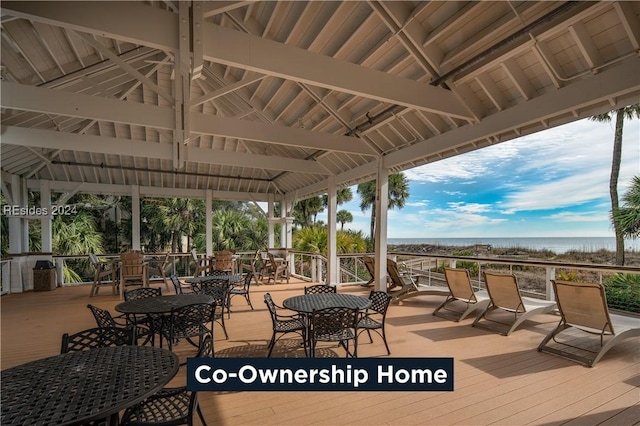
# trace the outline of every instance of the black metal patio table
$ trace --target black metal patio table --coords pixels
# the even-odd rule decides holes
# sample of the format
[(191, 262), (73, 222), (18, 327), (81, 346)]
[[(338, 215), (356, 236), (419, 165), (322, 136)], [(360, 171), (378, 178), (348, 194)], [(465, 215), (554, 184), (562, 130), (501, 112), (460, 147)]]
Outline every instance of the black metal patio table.
[(3, 426), (35, 424), (40, 425), (76, 425), (106, 419), (108, 423), (117, 422), (118, 412), (139, 402), (158, 391), (174, 377), (179, 367), (178, 357), (168, 350), (145, 346), (118, 346), (67, 353), (30, 362), (0, 372), (1, 380), (1, 413), (0, 422)]
[(371, 306), (371, 302), (368, 298), (361, 296), (348, 294), (334, 293), (329, 293), (325, 294), (307, 294), (295, 296), (288, 298), (283, 301), (283, 305), (285, 308), (306, 314), (310, 314), (315, 310), (333, 307), (345, 307), (355, 309), (365, 309)]
[(180, 308), (188, 305), (202, 303), (213, 303), (213, 297), (203, 294), (179, 294), (174, 295), (151, 297), (138, 299), (122, 302), (115, 306), (115, 310), (122, 313), (130, 315), (145, 315), (143, 314), (158, 315), (169, 314), (174, 309)]

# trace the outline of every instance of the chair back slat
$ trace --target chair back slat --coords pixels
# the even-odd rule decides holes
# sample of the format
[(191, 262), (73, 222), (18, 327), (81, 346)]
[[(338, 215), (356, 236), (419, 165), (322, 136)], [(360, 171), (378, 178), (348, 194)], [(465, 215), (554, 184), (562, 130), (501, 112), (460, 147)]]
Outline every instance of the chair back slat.
[(594, 283), (581, 283), (556, 280), (552, 280), (553, 285), (558, 307), (562, 316), (567, 323), (571, 325), (584, 327), (609, 333), (615, 334), (606, 301), (606, 295), (604, 289), (601, 285)]
[(318, 284), (320, 285), (315, 285), (307, 287), (304, 287), (304, 293), (307, 294), (320, 294), (337, 293), (337, 288), (334, 286), (323, 284)]
[(511, 274), (503, 274), (488, 272), (484, 272), (484, 277), (487, 290), (494, 305), (500, 308), (517, 312), (525, 312), (524, 305), (520, 294), (515, 275)]

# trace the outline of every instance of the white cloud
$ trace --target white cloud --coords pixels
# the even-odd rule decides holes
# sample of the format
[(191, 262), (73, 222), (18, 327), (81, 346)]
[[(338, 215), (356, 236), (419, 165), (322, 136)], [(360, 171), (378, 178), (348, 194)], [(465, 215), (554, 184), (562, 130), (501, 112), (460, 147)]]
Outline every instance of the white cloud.
[(607, 221), (609, 220), (609, 216), (601, 211), (582, 212), (578, 213), (572, 212), (567, 211), (545, 217), (549, 219), (560, 222), (594, 222)]

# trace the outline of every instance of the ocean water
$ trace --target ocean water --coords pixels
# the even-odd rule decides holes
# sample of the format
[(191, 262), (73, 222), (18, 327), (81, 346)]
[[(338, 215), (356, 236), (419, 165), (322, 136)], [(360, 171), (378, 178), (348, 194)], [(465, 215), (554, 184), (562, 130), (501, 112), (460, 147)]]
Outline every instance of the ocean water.
[[(522, 248), (536, 250), (550, 250), (558, 254), (573, 250), (585, 252), (593, 252), (603, 249), (611, 251), (615, 251), (615, 238), (611, 237), (542, 237), (520, 238), (511, 237), (513, 238), (388, 238), (388, 244), (396, 245), (401, 244), (425, 244), (449, 246), (470, 246), (478, 244), (489, 245), (493, 247), (510, 248)], [(640, 239), (625, 241), (625, 251), (640, 251)]]

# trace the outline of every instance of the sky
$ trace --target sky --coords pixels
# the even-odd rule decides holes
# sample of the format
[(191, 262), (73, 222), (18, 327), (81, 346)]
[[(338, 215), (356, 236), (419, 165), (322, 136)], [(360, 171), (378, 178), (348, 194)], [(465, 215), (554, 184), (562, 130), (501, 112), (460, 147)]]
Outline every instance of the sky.
[[(609, 218), (610, 205), (609, 186), (615, 124), (582, 120), (405, 171), (411, 194), (402, 210), (389, 210), (387, 238), (470, 238), (525, 237), (613, 237), (614, 233)], [(625, 121), (621, 167), (618, 188), (621, 199), (634, 176), (640, 174), (640, 119)], [(345, 229), (361, 230), (365, 236), (369, 234), (370, 210), (362, 212), (359, 207), (360, 200), (353, 186), (354, 200), (337, 207), (350, 211), (354, 218), (353, 222), (345, 225)], [(326, 212), (318, 215), (318, 220), (326, 221)]]

